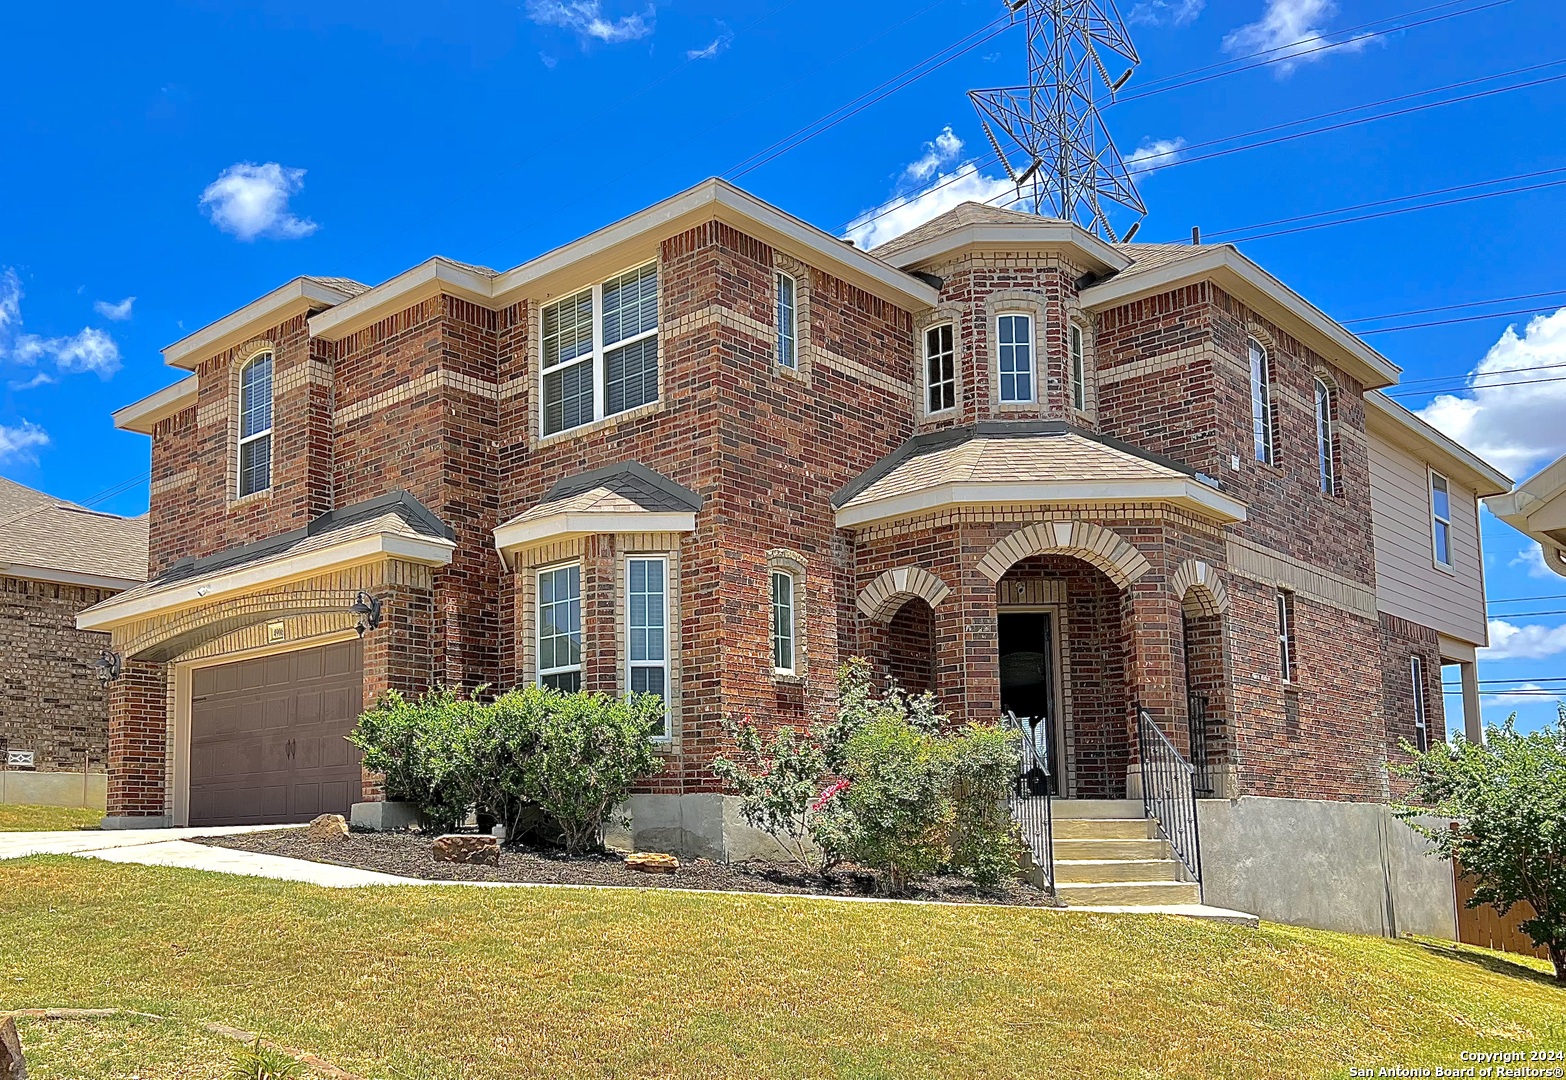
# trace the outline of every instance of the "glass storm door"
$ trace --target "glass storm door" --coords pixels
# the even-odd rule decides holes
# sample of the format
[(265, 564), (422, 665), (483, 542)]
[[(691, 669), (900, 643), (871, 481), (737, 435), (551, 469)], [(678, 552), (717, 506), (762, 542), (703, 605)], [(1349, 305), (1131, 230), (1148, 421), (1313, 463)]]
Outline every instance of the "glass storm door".
[(1035, 784), (1043, 784), (1046, 774), (1051, 794), (1060, 795), (1060, 770), (1054, 761), (1055, 734), (1053, 616), (1048, 612), (1010, 612), (1002, 610), (998, 616), (999, 667), (1001, 707), (1025, 722), (1024, 768)]

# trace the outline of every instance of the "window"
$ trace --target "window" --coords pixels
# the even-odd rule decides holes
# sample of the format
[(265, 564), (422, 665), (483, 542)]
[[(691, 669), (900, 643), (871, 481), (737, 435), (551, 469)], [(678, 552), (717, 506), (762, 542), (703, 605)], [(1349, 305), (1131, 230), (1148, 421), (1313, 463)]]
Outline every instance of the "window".
[(955, 380), (953, 326), (949, 323), (928, 328), (925, 333), (927, 412), (931, 414), (955, 408)]
[(554, 434), (658, 400), (657, 264), (647, 264), (543, 307), (541, 324), (542, 414), (543, 435)]
[(573, 564), (540, 571), (538, 575), (538, 661), (539, 683), (566, 692), (576, 692), (582, 688), (582, 655), (580, 566)]
[[(667, 561), (662, 557), (632, 557), (627, 560), (627, 585), (628, 687), (631, 692), (655, 694), (667, 700), (668, 668)], [(660, 739), (667, 735), (667, 727), (654, 733)]]
[(1449, 488), (1447, 478), (1432, 471), (1430, 475), (1430, 502), (1431, 508), (1433, 553), (1435, 561), (1440, 566), (1450, 568), (1454, 565), (1451, 547), (1451, 513)]
[(1073, 408), (1079, 411), (1086, 411), (1086, 380), (1083, 333), (1082, 328), (1072, 323), (1069, 328), (1069, 342), (1070, 350), (1072, 398)]
[(1275, 460), (1270, 364), (1268, 355), (1262, 344), (1253, 337), (1248, 342), (1255, 461), (1273, 465)]
[(1032, 355), (1033, 341), (1031, 316), (1024, 314), (1001, 314), (997, 320), (999, 398), (1000, 402), (1030, 402), (1034, 400)]
[(1296, 660), (1295, 643), (1294, 598), (1291, 592), (1284, 590), (1278, 590), (1276, 599), (1277, 615), (1277, 633), (1279, 649), (1280, 677), (1286, 684), (1295, 681), (1295, 664)]
[(1315, 391), (1315, 407), (1318, 444), (1319, 483), (1321, 492), (1331, 495), (1337, 495), (1335, 471), (1336, 439), (1333, 395), (1330, 387), (1320, 378), (1316, 378), (1314, 383)]
[(268, 489), (270, 481), (273, 390), (272, 385), (273, 353), (267, 352), (254, 357), (241, 369), (239, 380), (238, 496), (243, 497)]
[(1422, 656), (1411, 655), (1411, 673), (1416, 744), (1419, 751), (1424, 753), (1429, 748), (1426, 706), (1426, 688)]
[(798, 365), (797, 352), (797, 319), (796, 284), (793, 277), (780, 271), (776, 275), (776, 299), (777, 364), (790, 369), (796, 369)]
[(793, 674), (795, 670), (796, 627), (795, 622), (795, 577), (786, 571), (776, 570), (771, 574), (772, 592), (772, 627), (774, 672), (782, 674)]

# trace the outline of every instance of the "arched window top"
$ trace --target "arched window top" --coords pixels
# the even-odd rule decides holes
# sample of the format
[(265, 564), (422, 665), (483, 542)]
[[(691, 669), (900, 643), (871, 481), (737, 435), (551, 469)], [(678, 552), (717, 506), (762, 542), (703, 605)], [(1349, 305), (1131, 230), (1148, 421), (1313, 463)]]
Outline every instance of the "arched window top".
[(1336, 495), (1338, 491), (1337, 482), (1337, 459), (1338, 453), (1336, 423), (1336, 405), (1334, 388), (1326, 378), (1318, 374), (1314, 379), (1315, 421), (1318, 444), (1318, 470), (1320, 490), (1325, 494)]
[(239, 371), (238, 420), (238, 496), (243, 497), (268, 489), (270, 485), (271, 454), (273, 418), (273, 353), (265, 350), (246, 361)]

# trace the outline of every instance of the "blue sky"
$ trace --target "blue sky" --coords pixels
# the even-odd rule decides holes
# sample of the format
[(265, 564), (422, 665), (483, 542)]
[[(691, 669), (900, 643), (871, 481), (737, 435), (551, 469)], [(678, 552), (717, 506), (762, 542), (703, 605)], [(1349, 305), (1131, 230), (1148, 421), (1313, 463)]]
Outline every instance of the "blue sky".
[[(527, 0), (523, 2), (207, 3), (12, 5), (3, 18), (0, 198), (0, 474), (80, 502), (120, 488), (98, 506), (127, 514), (146, 509), (147, 440), (112, 429), (110, 411), (174, 381), (158, 350), (302, 272), (379, 282), (434, 253), (506, 268), (747, 159), (997, 18), (1003, 7), (989, 0), (752, 0)], [(1130, 0), (1122, 5), (1143, 61), (1106, 120), (1125, 153), (1166, 151), (1137, 179), (1150, 211), (1139, 240), (1177, 240), (1325, 210), (1566, 167), (1563, 13), (1551, 0), (1363, 0)], [(1247, 253), (1337, 318), (1348, 319), (1566, 289), (1558, 253), (1566, 247), (1565, 186), (1242, 243)], [(875, 220), (883, 234), (964, 195), (1000, 191), (965, 90), (1023, 80), (1022, 31), (986, 38), (932, 73), (738, 178), (742, 186), (831, 231), (899, 197), (913, 203)], [(1566, 450), (1566, 386), (1548, 369), (1480, 379), (1509, 385), (1477, 390), (1468, 375), (1566, 363), (1566, 294), (1405, 318), (1404, 322), (1483, 318), (1367, 337), (1426, 392), (1401, 399), (1521, 477)], [(1379, 112), (1535, 80), (1556, 80), (1199, 161), (1214, 140), (1508, 72), (1520, 74), (1384, 106)], [(1486, 679), (1548, 679), (1566, 657), (1566, 617), (1517, 615), (1482, 673)], [(1524, 540), (1485, 515), (1490, 595), (1501, 600), (1566, 594), (1566, 582), (1528, 560)], [(1160, 92), (1187, 72), (1297, 41), (1338, 47)], [(1490, 720), (1518, 706), (1531, 726), (1554, 712), (1550, 697), (1486, 701)], [(1496, 605), (1495, 612), (1566, 609), (1565, 599)]]

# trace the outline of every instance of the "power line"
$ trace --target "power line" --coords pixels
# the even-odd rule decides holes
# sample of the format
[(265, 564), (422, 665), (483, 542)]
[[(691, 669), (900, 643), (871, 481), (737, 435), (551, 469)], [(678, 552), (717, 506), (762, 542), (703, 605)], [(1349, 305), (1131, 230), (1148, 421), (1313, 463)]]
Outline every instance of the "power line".
[[(1388, 397), (1411, 397), (1452, 392), (1470, 388), (1465, 384), (1448, 387), (1436, 387), (1395, 392), (1383, 391)], [(1566, 381), (1566, 376), (1529, 380), (1520, 380), (1496, 383), (1487, 383), (1480, 385), (1475, 389), (1491, 389), (1525, 385), (1534, 386)]]
[(1488, 319), (1547, 313), (1559, 310), (1559, 304), (1546, 307), (1494, 312), (1442, 320), (1434, 320), (1373, 329), (1356, 332), (1359, 337), (1423, 328), (1469, 323)]
[(1566, 593), (1559, 594), (1542, 594), (1534, 596), (1518, 597), (1499, 599), (1492, 599), (1487, 602), (1491, 605), (1506, 603), (1513, 603), (1532, 602), (1545, 600), (1566, 599)]
[(1414, 309), (1399, 312), (1337, 320), (1340, 325), (1348, 326), (1360, 323), (1382, 321), (1389, 319), (1456, 310), (1501, 303), (1506, 303), (1555, 296), (1566, 296), (1566, 289), (1549, 291), (1457, 303), (1428, 308)]

